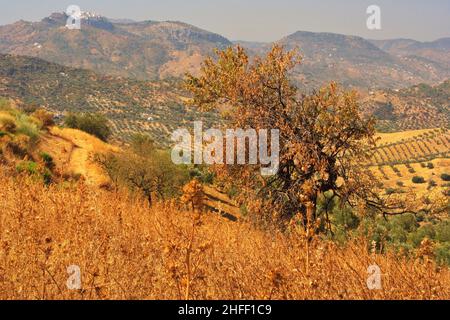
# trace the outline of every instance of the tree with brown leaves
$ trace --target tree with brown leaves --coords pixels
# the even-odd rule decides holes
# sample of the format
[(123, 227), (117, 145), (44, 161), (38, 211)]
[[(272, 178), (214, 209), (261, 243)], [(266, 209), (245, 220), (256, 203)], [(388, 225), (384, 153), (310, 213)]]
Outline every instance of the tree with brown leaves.
[(300, 217), (305, 228), (318, 220), (316, 207), (320, 196), (326, 192), (340, 199), (343, 204), (349, 203), (355, 205), (360, 203), (377, 208), (381, 211), (385, 209), (374, 191), (375, 181), (365, 166), (370, 151), (375, 145), (374, 119), (366, 119), (361, 116), (356, 93), (343, 91), (334, 83), (308, 95), (300, 94), (289, 78), (289, 73), (302, 61), (296, 50), (285, 52), (281, 46), (275, 45), (266, 57), (250, 60), (243, 48), (238, 47), (216, 52), (217, 59), (209, 58), (205, 61), (199, 77), (188, 75), (186, 86), (192, 94), (192, 104), (206, 110), (228, 106), (229, 124), (235, 128), (272, 129), (280, 129), (280, 167), (277, 174), (268, 178), (261, 177), (258, 173), (260, 168), (256, 165), (234, 166), (217, 165), (216, 170), (219, 176), (225, 177), (235, 185), (239, 185), (252, 210), (282, 221), (289, 221), (295, 216)]

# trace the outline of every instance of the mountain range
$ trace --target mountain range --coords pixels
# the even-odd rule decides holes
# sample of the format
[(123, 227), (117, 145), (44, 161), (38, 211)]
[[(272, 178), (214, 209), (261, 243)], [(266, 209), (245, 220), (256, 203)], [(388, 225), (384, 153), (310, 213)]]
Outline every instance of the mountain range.
[[(212, 54), (214, 48), (223, 48), (237, 44), (246, 48), (251, 55), (262, 54), (271, 48), (272, 43), (233, 42), (218, 34), (210, 32), (182, 22), (168, 21), (163, 22), (151, 21), (114, 20), (97, 15), (87, 15), (83, 16), (80, 30), (69, 30), (65, 25), (68, 17), (63, 13), (55, 13), (37, 22), (20, 21), (0, 27), (0, 53), (37, 57), (52, 62), (67, 66), (92, 70), (100, 74), (133, 78), (141, 80), (157, 80), (183, 76), (186, 72), (197, 73), (205, 56)], [(289, 48), (298, 48), (303, 57), (303, 64), (294, 70), (293, 77), (300, 87), (315, 88), (334, 79), (347, 87), (370, 88), (402, 88), (421, 83), (436, 84), (450, 78), (450, 37), (431, 42), (422, 42), (401, 39), (381, 41), (364, 39), (360, 37), (328, 33), (304, 32), (300, 31), (276, 41)]]

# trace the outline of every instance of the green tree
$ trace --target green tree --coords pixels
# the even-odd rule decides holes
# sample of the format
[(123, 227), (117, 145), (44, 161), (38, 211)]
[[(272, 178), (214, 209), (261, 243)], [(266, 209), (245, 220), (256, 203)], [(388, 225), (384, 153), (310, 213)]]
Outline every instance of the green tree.
[(78, 129), (93, 135), (106, 142), (111, 134), (111, 131), (108, 124), (108, 120), (102, 115), (97, 113), (70, 113), (65, 117), (64, 121), (64, 125), (70, 128)]

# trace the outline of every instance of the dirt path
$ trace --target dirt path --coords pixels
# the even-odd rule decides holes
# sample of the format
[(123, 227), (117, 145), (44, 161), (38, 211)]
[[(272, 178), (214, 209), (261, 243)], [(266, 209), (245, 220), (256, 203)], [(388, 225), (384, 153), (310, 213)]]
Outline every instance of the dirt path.
[(53, 157), (55, 165), (61, 172), (71, 174), (80, 175), (84, 177), (87, 183), (95, 185), (101, 185), (109, 180), (98, 165), (92, 161), (92, 157), (96, 152), (117, 151), (117, 148), (109, 145), (91, 136), (77, 130), (69, 129), (62, 129), (54, 127), (49, 130), (49, 132), (42, 136), (39, 149), (49, 154)]

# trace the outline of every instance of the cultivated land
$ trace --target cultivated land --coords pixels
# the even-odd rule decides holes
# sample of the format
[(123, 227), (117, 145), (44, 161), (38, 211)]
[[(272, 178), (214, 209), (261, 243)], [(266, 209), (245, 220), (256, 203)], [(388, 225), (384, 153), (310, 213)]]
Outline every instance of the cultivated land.
[[(392, 189), (400, 192), (412, 189), (415, 192), (421, 195), (425, 195), (448, 190), (449, 187), (448, 182), (442, 180), (441, 175), (450, 173), (450, 131), (447, 129), (428, 129), (389, 133), (382, 133), (378, 134), (378, 147), (373, 155), (370, 169), (382, 182), (385, 189)], [(415, 183), (411, 180), (416, 176), (423, 177), (425, 181), (422, 183)], [(430, 181), (434, 181), (435, 185), (430, 186)]]

